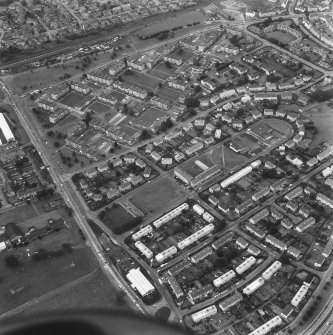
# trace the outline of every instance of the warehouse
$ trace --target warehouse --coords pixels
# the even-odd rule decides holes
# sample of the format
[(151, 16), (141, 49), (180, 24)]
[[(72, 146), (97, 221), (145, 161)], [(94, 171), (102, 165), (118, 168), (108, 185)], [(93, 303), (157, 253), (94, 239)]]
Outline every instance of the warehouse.
[(213, 305), (208, 307), (193, 314), (192, 315), (192, 319), (194, 323), (197, 323), (217, 313), (217, 309), (215, 305)]
[(141, 272), (139, 268), (135, 269), (131, 269), (126, 276), (126, 277), (129, 281), (130, 282), (132, 287), (137, 290), (139, 294), (143, 297), (153, 292), (155, 289), (154, 287), (148, 280)]
[(243, 296), (237, 291), (236, 290), (235, 294), (228, 298), (220, 302), (219, 305), (220, 309), (224, 312), (225, 312), (229, 309), (235, 305), (237, 305), (241, 300), (242, 302)]
[[(16, 140), (11, 130), (3, 113), (0, 113), (0, 128), (4, 137), (7, 143), (8, 142)], [(0, 145), (2, 144), (1, 142)]]
[(268, 267), (263, 273), (262, 275), (265, 280), (268, 280), (281, 268), (282, 264), (281, 262), (277, 261), (276, 261)]

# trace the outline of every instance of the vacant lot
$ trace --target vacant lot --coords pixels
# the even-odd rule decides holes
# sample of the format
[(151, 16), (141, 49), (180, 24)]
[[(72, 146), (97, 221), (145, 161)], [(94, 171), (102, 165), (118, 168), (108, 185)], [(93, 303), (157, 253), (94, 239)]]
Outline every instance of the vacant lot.
[(265, 38), (268, 39), (272, 38), (276, 40), (277, 40), (282, 43), (287, 44), (296, 39), (295, 38), (295, 37), (290, 34), (286, 32), (280, 31), (276, 31), (268, 33), (265, 34)]
[[(10, 310), (26, 302), (39, 297), (47, 293), (52, 291), (65, 284), (79, 278), (97, 268), (96, 261), (88, 248), (81, 248), (73, 251), (73, 253), (41, 261), (25, 260), (18, 268), (12, 269), (7, 267), (4, 262), (2, 254), (0, 261), (0, 268), (2, 280), (0, 284), (0, 313)], [(18, 290), (13, 296), (10, 292), (11, 289)]]
[(149, 70), (147, 73), (152, 76), (160, 79), (164, 81), (165, 80), (169, 77), (169, 74), (165, 73), (155, 69), (151, 69), (153, 70)]
[(10, 222), (20, 222), (35, 218), (39, 215), (39, 214), (35, 208), (31, 205), (25, 204), (27, 205), (19, 206), (14, 206), (12, 210), (1, 213), (0, 214), (0, 220), (1, 224), (6, 224)]
[(41, 297), (40, 299), (32, 301), (29, 307), (18, 308), (10, 317), (28, 316), (39, 313), (69, 310), (88, 309), (102, 308), (122, 310), (129, 310), (127, 303), (120, 304), (117, 300), (116, 290), (110, 283), (101, 270), (96, 270), (76, 280), (61, 287), (49, 294)]
[(178, 202), (185, 197), (185, 194), (175, 182), (171, 179), (165, 177), (155, 182), (153, 182), (141, 188), (130, 201), (143, 212), (146, 214), (152, 213), (156, 213), (165, 209), (173, 203)]

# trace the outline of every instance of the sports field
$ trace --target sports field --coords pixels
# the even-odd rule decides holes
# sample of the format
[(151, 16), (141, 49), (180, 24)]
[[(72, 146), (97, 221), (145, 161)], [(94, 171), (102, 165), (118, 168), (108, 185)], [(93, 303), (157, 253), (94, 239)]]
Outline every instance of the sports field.
[(151, 213), (157, 213), (164, 210), (173, 203), (181, 201), (182, 198), (185, 198), (185, 194), (175, 182), (171, 178), (165, 177), (155, 182), (153, 182), (144, 186), (137, 192), (136, 192), (134, 197), (130, 198), (130, 201), (139, 209), (146, 214)]
[(181, 91), (179, 91), (165, 87), (161, 88), (158, 89), (157, 95), (163, 98), (173, 101), (177, 100), (181, 94)]
[(113, 230), (116, 228), (121, 227), (126, 224), (133, 219), (133, 216), (126, 210), (121, 206), (120, 205), (116, 207), (109, 207), (104, 210), (105, 215), (102, 221), (109, 229)]
[[(216, 164), (223, 167), (223, 166), (227, 169), (232, 169), (237, 166), (243, 163), (246, 159), (246, 157), (240, 154), (238, 154), (229, 148), (225, 146), (222, 152), (222, 144), (221, 144), (211, 152), (211, 158), (215, 164)], [(224, 155), (224, 160), (223, 158)]]

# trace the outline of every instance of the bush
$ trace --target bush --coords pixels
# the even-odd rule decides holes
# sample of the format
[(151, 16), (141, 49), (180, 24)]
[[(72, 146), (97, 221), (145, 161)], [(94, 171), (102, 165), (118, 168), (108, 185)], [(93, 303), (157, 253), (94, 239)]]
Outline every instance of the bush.
[(158, 310), (157, 311), (155, 314), (156, 319), (163, 322), (167, 322), (170, 316), (171, 312), (169, 308), (167, 307), (163, 307)]
[(20, 265), (20, 261), (19, 260), (15, 255), (6, 255), (4, 259), (7, 266), (11, 268), (16, 268)]

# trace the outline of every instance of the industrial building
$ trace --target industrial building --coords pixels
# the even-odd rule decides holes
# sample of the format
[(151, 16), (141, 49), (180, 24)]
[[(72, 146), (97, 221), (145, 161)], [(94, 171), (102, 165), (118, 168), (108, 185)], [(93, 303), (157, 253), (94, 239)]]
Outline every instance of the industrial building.
[(153, 292), (155, 289), (154, 287), (142, 273), (139, 268), (135, 269), (131, 269), (126, 276), (126, 277), (129, 281), (130, 282), (132, 287), (137, 290), (139, 294), (143, 297)]
[[(11, 130), (3, 113), (0, 113), (0, 128), (4, 138), (6, 142), (7, 143), (15, 140), (15, 138)], [(0, 145), (2, 145), (3, 144), (1, 140), (0, 141)]]
[(253, 169), (251, 165), (249, 165), (242, 169), (237, 172), (231, 176), (222, 181), (220, 185), (221, 185), (222, 188), (226, 188), (240, 179), (244, 177), (250, 173)]

